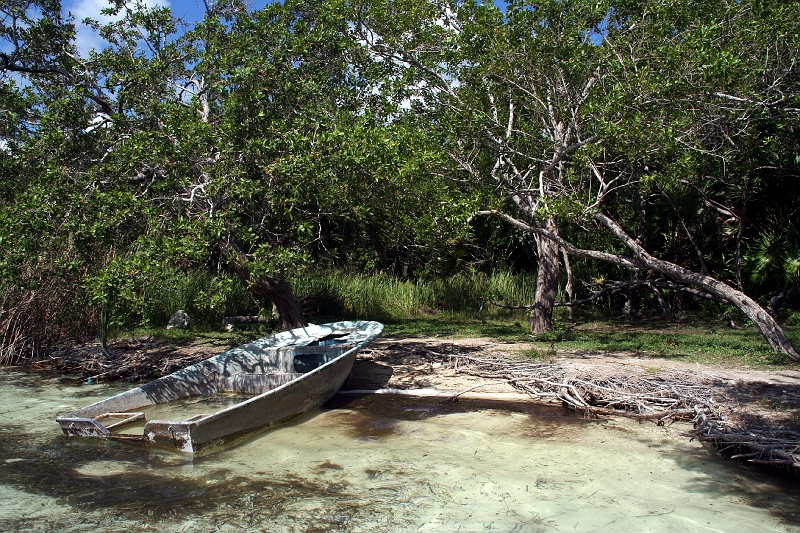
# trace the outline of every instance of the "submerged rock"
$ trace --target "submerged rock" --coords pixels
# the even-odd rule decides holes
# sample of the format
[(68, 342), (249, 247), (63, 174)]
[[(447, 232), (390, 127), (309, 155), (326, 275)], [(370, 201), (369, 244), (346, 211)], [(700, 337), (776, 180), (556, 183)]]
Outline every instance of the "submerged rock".
[(178, 310), (170, 318), (166, 327), (168, 329), (185, 329), (189, 327), (190, 322), (190, 318), (188, 314), (183, 310)]

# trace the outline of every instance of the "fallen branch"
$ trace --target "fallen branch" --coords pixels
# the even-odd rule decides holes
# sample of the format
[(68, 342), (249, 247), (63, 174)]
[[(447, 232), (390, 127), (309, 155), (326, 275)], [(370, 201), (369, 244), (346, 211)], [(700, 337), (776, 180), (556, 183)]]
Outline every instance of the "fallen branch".
[(800, 361), (800, 355), (795, 350), (782, 328), (758, 303), (746, 294), (710, 276), (691, 271), (677, 264), (659, 259), (651, 255), (634, 239), (630, 237), (617, 222), (599, 211), (592, 216), (595, 222), (608, 231), (627, 246), (634, 256), (627, 256), (580, 248), (565, 240), (558, 234), (537, 226), (528, 224), (496, 210), (478, 211), (478, 214), (494, 216), (506, 221), (520, 230), (546, 237), (561, 246), (568, 254), (626, 267), (652, 270), (682, 284), (691, 285), (698, 289), (718, 297), (728, 303), (736, 306), (753, 322), (776, 353), (781, 352), (793, 360)]
[[(553, 306), (574, 307), (589, 303), (601, 297), (614, 295), (623, 292), (632, 290), (647, 289), (655, 292), (658, 289), (663, 289), (680, 291), (688, 293), (700, 298), (721, 303), (726, 303), (726, 301), (710, 293), (696, 289), (692, 287), (669, 281), (654, 281), (638, 280), (630, 282), (613, 282), (609, 285), (601, 289), (582, 299), (564, 302), (556, 301)], [(530, 309), (534, 304), (511, 305), (488, 299), (490, 304), (500, 308), (509, 309)]]
[(224, 345), (213, 346), (211, 345), (175, 347), (162, 342), (155, 341), (151, 338), (110, 341), (104, 353), (98, 344), (79, 345), (52, 353), (49, 358), (49, 363), (55, 369), (66, 374), (79, 374), (90, 383), (97, 383), (103, 381), (122, 381), (133, 382), (148, 381), (168, 374), (185, 367), (203, 360), (224, 350)]
[[(617, 374), (605, 376), (594, 376), (564, 364), (546, 364), (495, 358), (462, 356), (454, 358), (459, 361), (458, 372), (495, 380), (492, 384), (507, 383), (537, 398), (560, 401), (564, 406), (582, 412), (589, 417), (620, 416), (641, 420), (652, 420), (661, 425), (678, 420), (687, 420), (693, 423), (695, 429), (682, 433), (686, 437), (710, 443), (730, 457), (756, 463), (800, 468), (800, 433), (783, 430), (758, 430), (738, 425), (730, 420), (733, 410), (715, 389), (720, 383), (689, 374), (673, 372), (660, 372), (656, 374)], [(450, 397), (447, 401), (457, 401), (459, 396), (484, 385), (479, 385)]]

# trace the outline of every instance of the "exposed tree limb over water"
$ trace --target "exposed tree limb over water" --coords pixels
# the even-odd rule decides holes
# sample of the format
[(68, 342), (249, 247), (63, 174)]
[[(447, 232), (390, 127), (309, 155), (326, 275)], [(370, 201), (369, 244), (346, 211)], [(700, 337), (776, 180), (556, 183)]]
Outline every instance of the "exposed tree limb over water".
[(785, 465), (794, 468), (800, 468), (800, 433), (783, 430), (758, 430), (727, 421), (717, 413), (698, 410), (693, 421), (695, 426), (694, 431), (684, 433), (683, 435), (706, 442), (710, 442), (724, 453), (732, 453), (731, 458), (742, 459), (755, 463), (771, 465)]
[[(502, 380), (538, 399), (561, 401), (567, 407), (582, 411), (588, 416), (621, 416), (642, 420), (652, 420), (661, 425), (678, 420), (691, 420), (695, 429), (682, 434), (688, 437), (711, 443), (722, 452), (749, 462), (800, 468), (800, 433), (783, 430), (765, 430), (748, 428), (731, 419), (736, 409), (720, 391), (723, 382), (686, 373), (659, 371), (661, 372), (635, 375), (614, 373), (603, 375), (593, 375), (567, 364), (458, 356), (458, 371), (469, 375)], [(466, 390), (451, 397), (449, 401), (456, 401)]]

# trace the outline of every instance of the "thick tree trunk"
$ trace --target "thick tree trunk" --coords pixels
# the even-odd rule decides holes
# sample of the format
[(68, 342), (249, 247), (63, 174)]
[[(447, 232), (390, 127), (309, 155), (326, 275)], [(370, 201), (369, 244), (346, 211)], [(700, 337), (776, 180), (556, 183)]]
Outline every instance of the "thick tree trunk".
[(307, 326), (308, 322), (305, 318), (300, 301), (295, 296), (288, 282), (280, 276), (263, 276), (258, 279), (254, 280), (243, 252), (236, 244), (228, 242), (219, 242), (218, 248), (240, 280), (255, 295), (269, 299), (274, 303), (278, 311), (281, 321), (284, 330)]
[[(562, 248), (560, 248), (567, 276), (566, 287), (565, 285), (566, 301), (572, 303), (574, 294), (573, 274), (572, 271), (568, 253)], [(573, 318), (573, 308), (571, 305), (567, 307), (570, 320)]]
[[(623, 313), (633, 320), (639, 319), (640, 299), (638, 289), (630, 289), (625, 291), (626, 300), (623, 309)], [(631, 268), (629, 274), (629, 281), (632, 285), (638, 280), (639, 270), (638, 268)]]
[(746, 183), (743, 192), (742, 205), (741, 209), (738, 213), (739, 223), (736, 239), (736, 249), (735, 272), (738, 290), (743, 291), (742, 268), (743, 244), (746, 219), (746, 212), (748, 199)]
[[(538, 269), (535, 302), (530, 311), (530, 328), (533, 335), (548, 331), (552, 328), (552, 315), (558, 287), (559, 268), (559, 244), (543, 236), (535, 235), (538, 255)], [(557, 234), (557, 226), (555, 220), (550, 218), (542, 226), (546, 231)]]
[(792, 359), (800, 361), (800, 355), (794, 349), (783, 331), (773, 317), (756, 302), (744, 293), (712, 277), (691, 271), (675, 264), (652, 257), (614, 221), (602, 213), (595, 214), (594, 219), (624, 243), (634, 253), (633, 257), (624, 256), (597, 251), (580, 249), (563, 239), (557, 234), (540, 227), (534, 227), (496, 211), (482, 211), (481, 214), (498, 216), (519, 228), (541, 236), (547, 237), (563, 247), (569, 254), (608, 262), (622, 266), (645, 268), (659, 272), (679, 282), (701, 288), (706, 291), (739, 308), (757, 327), (774, 351), (783, 353)]

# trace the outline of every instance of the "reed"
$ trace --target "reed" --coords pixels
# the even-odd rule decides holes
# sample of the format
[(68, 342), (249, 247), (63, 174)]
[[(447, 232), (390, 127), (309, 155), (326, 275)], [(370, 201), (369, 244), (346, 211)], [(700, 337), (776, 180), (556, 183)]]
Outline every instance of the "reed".
[(74, 279), (52, 269), (29, 275), (24, 284), (16, 285), (0, 280), (0, 365), (13, 364), (34, 358), (41, 353), (46, 353), (75, 339), (85, 339), (96, 330), (96, 318), (91, 312), (81, 313), (79, 303), (81, 296)]
[(335, 272), (325, 272), (291, 279), (296, 295), (314, 300), (320, 315), (327, 316), (365, 317), (381, 319), (413, 318), (441, 313), (450, 313), (476, 315), (480, 312), (488, 316), (505, 315), (506, 311), (481, 304), (486, 300), (491, 299), (517, 303), (533, 302), (535, 276), (500, 272), (490, 276), (482, 273), (462, 273), (446, 278), (403, 280), (382, 273), (369, 275), (357, 273)]
[(179, 309), (185, 310), (189, 315), (193, 323), (218, 328), (221, 317), (234, 315), (259, 314), (268, 304), (255, 298), (234, 276), (226, 274), (217, 274), (206, 271), (192, 271), (185, 273), (177, 270), (168, 272), (157, 279), (151, 280), (142, 290), (142, 306), (138, 312), (130, 306), (117, 305), (120, 322), (129, 325), (138, 323), (142, 325), (157, 326), (165, 325), (173, 313)]

